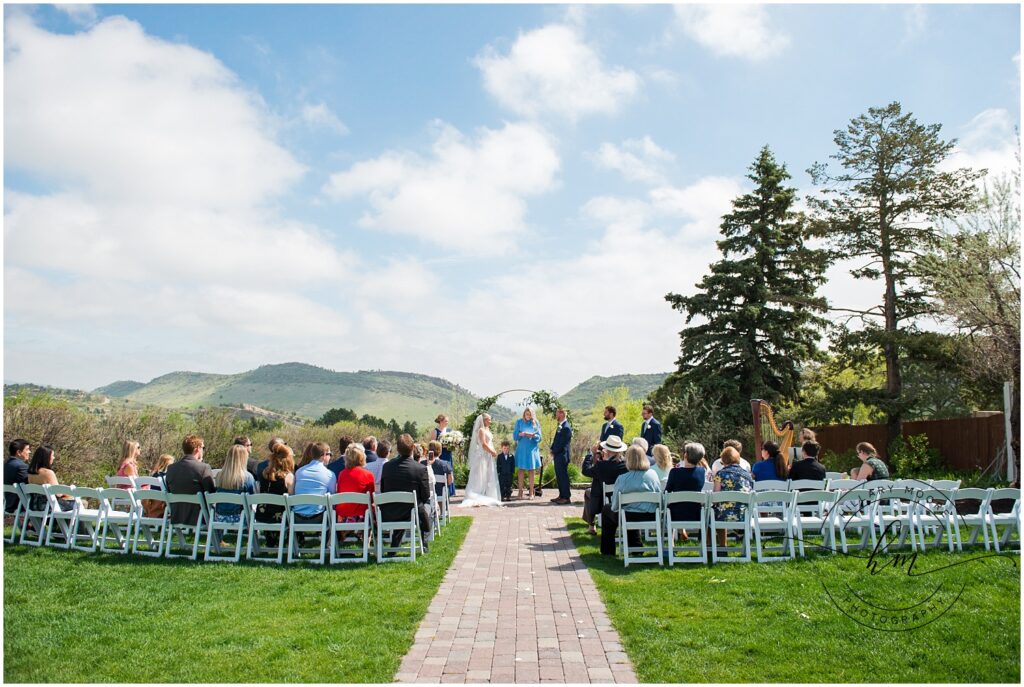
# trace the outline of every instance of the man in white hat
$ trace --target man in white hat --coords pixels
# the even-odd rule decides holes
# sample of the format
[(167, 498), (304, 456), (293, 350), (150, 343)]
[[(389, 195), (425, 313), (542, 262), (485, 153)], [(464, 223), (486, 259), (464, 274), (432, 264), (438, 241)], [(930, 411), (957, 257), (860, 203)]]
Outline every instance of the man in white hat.
[[(623, 459), (623, 455), (628, 447), (618, 435), (611, 435), (599, 445), (603, 450), (603, 456), (594, 462), (591, 469), (583, 474), (592, 478), (592, 484), (590, 492), (590, 513), (599, 513), (603, 510), (604, 501), (603, 488), (605, 484), (614, 484), (619, 475), (624, 474), (627, 470)], [(592, 522), (588, 533), (596, 535), (597, 531)]]

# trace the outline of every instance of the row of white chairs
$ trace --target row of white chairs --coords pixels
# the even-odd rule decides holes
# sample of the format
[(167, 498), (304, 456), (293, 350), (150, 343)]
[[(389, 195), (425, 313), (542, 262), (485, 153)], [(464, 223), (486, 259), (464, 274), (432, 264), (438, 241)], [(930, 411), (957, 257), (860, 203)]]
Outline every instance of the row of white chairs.
[[(155, 557), (198, 559), (202, 548), (204, 560), (239, 561), (244, 548), (248, 560), (279, 563), (301, 561), (315, 563), (368, 562), (371, 541), (375, 542), (375, 557), (378, 562), (415, 561), (417, 552), (423, 553), (423, 534), (419, 528), (417, 498), (414, 492), (393, 492), (370, 494), (343, 493), (322, 496), (258, 494), (202, 493), (192, 495), (168, 493), (158, 478), (115, 478), (119, 479), (155, 480), (137, 488), (112, 487), (100, 489), (61, 485), (5, 485), (4, 492), (17, 498), (11, 534), (4, 540), (9, 543), (117, 553), (131, 553)], [(431, 489), (431, 514), (433, 530), (438, 533), (450, 521), (447, 492), (441, 498)], [(341, 503), (366, 505), (367, 516), (362, 523), (338, 522), (333, 508)], [(199, 510), (198, 521), (192, 524), (177, 524), (170, 521), (171, 505), (190, 504)], [(389, 504), (411, 505), (409, 520), (391, 521), (382, 519), (380, 507)], [(281, 522), (262, 522), (255, 517), (260, 506), (282, 508)], [(237, 506), (241, 513), (237, 523), (216, 518), (217, 504)], [(296, 508), (302, 505), (322, 510), (321, 519), (311, 522), (296, 519)], [(146, 516), (144, 505), (146, 501), (164, 503), (161, 517)], [(391, 533), (402, 531), (409, 545), (392, 547), (385, 545)], [(361, 547), (354, 550), (341, 547), (341, 538), (354, 534), (360, 539)], [(234, 534), (235, 543), (230, 554), (225, 554), (222, 537)], [(304, 538), (317, 538), (318, 547), (301, 546)], [(45, 504), (40, 508), (32, 509), (32, 495)], [(265, 557), (263, 545), (275, 555)]]
[[(980, 537), (986, 550), (1002, 551), (1010, 546), (1015, 532), (1018, 553), (1020, 546), (1020, 490), (1015, 488), (993, 489), (972, 488), (949, 490), (922, 487), (906, 491), (859, 487), (848, 490), (685, 492), (657, 493), (647, 492), (620, 494), (617, 547), (627, 567), (632, 563), (699, 563), (710, 562), (750, 562), (753, 547), (758, 562), (790, 559), (805, 555), (805, 536), (822, 536), (821, 550), (836, 552), (838, 543), (844, 553), (848, 552), (847, 533), (860, 535), (859, 547), (909, 546), (912, 550), (936, 548), (944, 542), (949, 551), (964, 549), (961, 527), (968, 529), (967, 545), (975, 545)], [(654, 521), (630, 518), (625, 504), (655, 503)], [(673, 521), (670, 506), (674, 504), (693, 504), (700, 509), (696, 520)], [(727, 503), (742, 506), (743, 516), (737, 520), (717, 520), (714, 505)], [(718, 532), (733, 533), (742, 539), (741, 545), (719, 547)], [(977, 511), (967, 514), (957, 514), (955, 501), (976, 501)], [(1013, 500), (1009, 512), (995, 513), (992, 505), (995, 500)], [(640, 546), (629, 546), (630, 531), (645, 534)], [(684, 543), (675, 542), (681, 530), (697, 536)], [(890, 539), (898, 532), (899, 539), (894, 544)]]

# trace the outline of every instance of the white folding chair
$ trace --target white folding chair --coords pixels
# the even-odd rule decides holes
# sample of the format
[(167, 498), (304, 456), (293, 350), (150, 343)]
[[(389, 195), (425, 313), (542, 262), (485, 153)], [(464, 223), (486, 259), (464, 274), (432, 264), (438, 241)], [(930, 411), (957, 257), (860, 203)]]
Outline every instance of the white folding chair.
[[(996, 551), (1000, 552), (1003, 548), (1008, 548), (1011, 543), (1012, 534), (1016, 531), (1018, 550), (1020, 549), (1020, 488), (1001, 488), (992, 490), (987, 511), (987, 518), (991, 528), (992, 536)], [(994, 500), (1012, 499), (1014, 503), (1009, 513), (995, 513), (993, 507)], [(998, 536), (998, 526), (1006, 527), (1001, 540)]]
[(136, 488), (141, 489), (145, 488), (152, 489), (165, 490), (165, 484), (163, 478), (146, 476), (141, 476), (134, 478)]
[[(101, 501), (100, 505), (102, 526), (99, 541), (100, 552), (119, 553), (125, 553), (129, 552), (136, 516), (140, 513), (131, 490), (127, 490), (115, 487), (111, 487), (100, 491)], [(117, 547), (108, 546), (108, 535), (112, 532)], [(128, 510), (119, 510), (119, 506)]]
[[(78, 487), (72, 487), (74, 497), (78, 503), (74, 510), (75, 516), (71, 530), (71, 547), (79, 551), (93, 552), (97, 550), (100, 531), (103, 518), (102, 498), (100, 490), (92, 488)], [(87, 543), (83, 545), (78, 542), (84, 539)], [(91, 502), (95, 502), (95, 507), (91, 506)]]
[[(288, 545), (287, 562), (292, 563), (298, 561), (320, 564), (324, 563), (326, 558), (327, 540), (330, 531), (329, 516), (333, 516), (333, 512), (328, 507), (328, 496), (324, 495), (302, 494), (304, 495), (289, 495), (288, 500)], [(318, 520), (305, 522), (296, 520), (296, 516), (302, 516), (295, 512), (295, 508), (300, 506), (313, 506), (322, 510)], [(300, 533), (318, 538), (319, 544), (318, 548), (300, 546)], [(317, 554), (317, 558), (306, 558), (303, 554)]]
[(945, 491), (954, 491), (960, 488), (961, 480), (929, 480), (930, 486), (936, 490)]
[[(207, 525), (204, 555), (204, 561), (221, 561), (238, 562), (241, 558), (245, 542), (245, 531), (248, 520), (246, 495), (227, 492), (215, 492), (206, 494), (206, 519)], [(240, 507), (237, 521), (218, 520), (216, 508), (218, 504), (236, 506)], [(232, 533), (235, 538), (232, 555), (223, 555), (222, 537)]]
[[(415, 492), (383, 492), (374, 498), (374, 509), (376, 524), (376, 562), (415, 561), (418, 547), (422, 546), (422, 534), (419, 526), (417, 498)], [(408, 520), (390, 521), (383, 519), (380, 507), (389, 504), (406, 504), (411, 506)], [(400, 531), (409, 533), (408, 556), (397, 555), (407, 549), (405, 545), (394, 547), (385, 544), (385, 533), (389, 534)], [(390, 537), (386, 540), (390, 542)]]
[[(717, 520), (717, 513), (713, 510), (709, 514), (709, 534), (712, 546), (712, 562), (751, 562), (751, 532), (750, 527), (753, 493), (734, 491), (721, 491), (710, 493), (710, 503), (713, 509), (715, 504), (731, 503), (744, 506), (742, 519), (738, 520)], [(721, 547), (722, 556), (719, 556), (719, 546), (717, 542), (717, 535), (718, 531), (724, 531), (727, 537), (730, 531), (737, 533), (743, 537), (743, 546), (729, 547), (727, 539), (725, 546)], [(737, 557), (728, 557), (730, 552), (742, 553)]]
[[(975, 511), (970, 513), (958, 513), (955, 517), (957, 526), (962, 525), (969, 528), (969, 538), (966, 544), (971, 547), (977, 543), (978, 535), (981, 534), (985, 550), (990, 551), (990, 544), (988, 528), (987, 513), (992, 490), (976, 488), (965, 488), (956, 490), (955, 495), (956, 502), (967, 501), (977, 501), (977, 507)], [(963, 552), (962, 534), (958, 539), (958, 550)]]
[(792, 516), (792, 535), (797, 541), (800, 556), (805, 557), (805, 533), (812, 533), (816, 536), (822, 536), (822, 548), (828, 546), (834, 554), (836, 549), (833, 510), (839, 493), (822, 490), (796, 491)]
[[(45, 489), (49, 500), (50, 510), (50, 521), (45, 542), (47, 546), (66, 549), (70, 548), (74, 539), (74, 524), (76, 511), (79, 504), (74, 498), (74, 490), (72, 486), (62, 485), (46, 485)], [(65, 510), (60, 507), (61, 502), (74, 504), (70, 510)], [(54, 541), (54, 535), (59, 537), (61, 541)], [(65, 496), (73, 497), (70, 499), (61, 499)]]
[(790, 480), (789, 483), (788, 490), (797, 491), (822, 491), (826, 489), (827, 480), (798, 479), (796, 480)]
[[(249, 524), (249, 537), (247, 549), (247, 559), (260, 562), (273, 562), (279, 564), (283, 563), (287, 541), (287, 525), (288, 499), (287, 495), (269, 494), (255, 494), (247, 496)], [(263, 522), (255, 518), (260, 505), (282, 507), (282, 514), (280, 520), (276, 522)], [(277, 543), (275, 557), (266, 557), (262, 555), (263, 547), (261, 536), (266, 540), (268, 550), (276, 548), (269, 545), (269, 535), (276, 535)]]
[[(889, 535), (896, 529), (900, 533), (895, 546), (902, 547), (909, 544), (911, 551), (916, 550), (918, 544), (916, 540), (914, 512), (915, 506), (914, 491), (906, 491), (906, 487), (901, 487), (894, 485), (891, 489), (884, 491), (878, 491), (877, 494), (889, 494), (893, 497), (876, 501), (874, 508), (874, 517), (881, 548), (886, 551), (892, 546), (892, 540)], [(906, 503), (903, 499), (910, 499)]]
[[(662, 492), (633, 492), (619, 494), (618, 525), (619, 529), (618, 536), (625, 567), (632, 563), (656, 563), (663, 566), (662, 517)], [(653, 521), (647, 520), (639, 520), (629, 521), (628, 516), (629, 512), (623, 506), (635, 503), (651, 503), (656, 504), (655, 517)], [(628, 535), (630, 531), (636, 532), (641, 536), (653, 529), (655, 546), (644, 543), (637, 547), (630, 547)], [(655, 553), (655, 558), (643, 556), (647, 553)]]
[[(133, 494), (137, 507), (134, 533), (132, 537), (131, 553), (151, 557), (160, 557), (164, 551), (164, 540), (169, 519), (169, 506), (166, 492), (158, 489), (145, 489), (137, 488)], [(146, 501), (156, 501), (163, 504), (162, 515), (158, 517), (146, 516), (144, 510)], [(139, 549), (140, 544), (144, 545), (146, 549)]]
[[(166, 527), (166, 540), (164, 550), (164, 558), (187, 558), (194, 561), (198, 559), (200, 544), (206, 521), (206, 511), (203, 493), (189, 494), (178, 494), (166, 492), (167, 504), (166, 512), (168, 517)], [(176, 504), (186, 504), (197, 506), (197, 516), (195, 522), (175, 524), (171, 515), (172, 507)], [(190, 553), (184, 554), (175, 552), (175, 539), (179, 546), (186, 550), (191, 549)], [(192, 539), (192, 545), (188, 544), (190, 535)]]
[(827, 489), (831, 491), (847, 491), (864, 485), (867, 483), (861, 480), (836, 478), (837, 479), (828, 479)]
[(842, 472), (826, 471), (826, 481), (833, 480), (838, 480), (842, 479)]
[[(707, 563), (707, 522), (710, 500), (708, 493), (683, 491), (664, 493), (664, 513), (666, 536), (666, 545), (669, 567), (677, 563)], [(698, 504), (700, 508), (698, 520), (674, 520), (670, 507), (674, 504)], [(695, 532), (696, 545), (689, 545), (685, 543), (676, 544), (676, 532)], [(697, 556), (682, 555), (694, 551)]]
[[(344, 492), (330, 495), (329, 500), (331, 515), (331, 534), (329, 563), (333, 564), (348, 562), (369, 562), (370, 543), (373, 529), (372, 522), (371, 498), (369, 494), (363, 493)], [(341, 504), (357, 504), (366, 506), (363, 521), (355, 523), (341, 523), (334, 515), (335, 511), (334, 507)], [(361, 536), (362, 546), (358, 549), (342, 549), (339, 535), (346, 536), (352, 533)]]
[[(42, 546), (46, 540), (51, 512), (51, 503), (46, 489), (43, 485), (27, 484), (20, 485), (24, 499), (25, 508), (19, 543), (23, 545)], [(41, 498), (35, 499), (36, 505), (43, 504), (42, 508), (33, 508), (33, 496)], [(28, 536), (30, 531), (34, 532), (33, 538)]]
[(702, 488), (702, 493), (714, 493), (714, 481), (705, 481), (705, 482)]
[(859, 532), (861, 536), (858, 548), (865, 548), (870, 544), (873, 548), (876, 543), (875, 510), (877, 493), (864, 488), (856, 488), (838, 493), (832, 514), (833, 526), (837, 528), (843, 553), (848, 553), (847, 532)]
[(754, 492), (769, 491), (787, 491), (789, 487), (789, 480), (760, 480), (754, 482)]
[[(795, 557), (795, 548), (792, 530), (792, 522), (797, 492), (785, 491), (755, 491), (752, 498), (753, 510), (751, 518), (751, 529), (754, 535), (754, 544), (757, 562), (789, 560)], [(762, 538), (779, 539), (779, 545), (773, 546), (766, 542), (762, 543)], [(768, 506), (768, 511), (761, 511), (764, 506)], [(766, 555), (775, 553), (782, 555)]]
[(436, 493), (436, 486), (439, 482), (444, 485), (444, 490), (447, 490), (446, 480), (442, 474), (441, 476), (434, 474), (432, 470), (428, 467), (428, 476), (433, 478), (429, 493), (430, 501), (430, 514), (433, 530), (436, 534), (440, 532), (441, 526), (441, 520), (439, 499)]
[(442, 490), (442, 496), (440, 500), (442, 504), (443, 514), (443, 525), (449, 525), (451, 516), (450, 513), (450, 497), (449, 490), (447, 486), (447, 476), (445, 476), (442, 481), (445, 486)]
[(217, 468), (215, 469), (211, 469), (211, 475), (213, 480), (216, 480), (217, 476), (218, 476), (222, 469), (221, 468)]
[[(26, 505), (26, 500), (20, 488), (21, 484), (4, 484), (4, 494), (5, 516), (10, 515), (12, 518), (12, 527), (10, 536), (4, 536), (4, 542), (10, 544), (16, 543), (18, 538), (20, 521), (23, 516)], [(16, 499), (17, 504), (14, 510), (8, 513), (6, 510), (7, 495), (10, 495)]]
[(924, 491), (923, 498), (914, 503), (913, 518), (916, 523), (922, 552), (926, 550), (929, 544), (925, 532), (926, 528), (935, 534), (931, 543), (932, 547), (936, 548), (941, 545), (943, 534), (946, 534), (947, 548), (950, 552), (962, 545), (958, 541), (959, 529), (956, 525), (953, 515), (955, 508), (953, 500), (949, 493), (934, 489)]
[(108, 487), (113, 488), (131, 489), (135, 488), (134, 478), (122, 476), (108, 476), (104, 478)]

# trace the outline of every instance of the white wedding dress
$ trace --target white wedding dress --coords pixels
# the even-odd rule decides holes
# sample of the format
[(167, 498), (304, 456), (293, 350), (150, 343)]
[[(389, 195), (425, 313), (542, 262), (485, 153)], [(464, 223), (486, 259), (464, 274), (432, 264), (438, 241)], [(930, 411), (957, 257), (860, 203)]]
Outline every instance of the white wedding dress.
[(480, 436), (482, 432), (489, 446), (492, 442), (492, 436), (490, 431), (482, 425), (483, 415), (477, 417), (473, 428), (468, 455), (470, 470), (464, 497), (459, 507), (496, 506), (501, 506), (498, 477), (496, 467), (496, 461), (481, 445)]

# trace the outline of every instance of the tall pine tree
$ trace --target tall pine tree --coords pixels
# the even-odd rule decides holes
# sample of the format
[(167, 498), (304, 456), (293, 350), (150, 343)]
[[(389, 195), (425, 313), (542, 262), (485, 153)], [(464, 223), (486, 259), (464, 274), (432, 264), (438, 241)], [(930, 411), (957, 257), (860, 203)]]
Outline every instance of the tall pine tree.
[[(681, 355), (677, 362), (678, 369), (652, 399), (670, 407), (673, 395), (688, 390), (712, 399), (726, 426), (737, 427), (751, 423), (749, 399), (762, 398), (772, 403), (799, 398), (800, 366), (818, 356), (817, 342), (826, 323), (818, 313), (825, 311), (825, 300), (815, 295), (826, 266), (826, 252), (807, 247), (808, 231), (803, 215), (794, 211), (795, 189), (784, 184), (791, 177), (766, 145), (750, 168), (754, 190), (733, 200), (733, 211), (723, 217), (721, 227), (722, 239), (716, 243), (723, 256), (698, 285), (699, 292), (690, 297), (669, 293), (666, 298), (675, 310), (685, 313), (687, 326), (696, 319), (704, 322), (681, 330)], [(692, 431), (686, 427), (674, 427), (679, 435)], [(666, 413), (667, 423), (674, 423), (670, 413)]]

